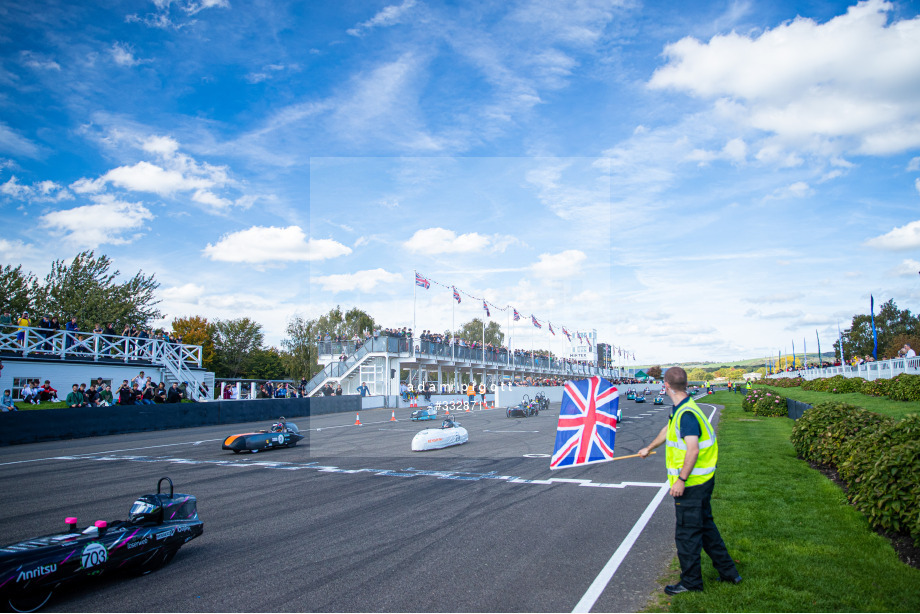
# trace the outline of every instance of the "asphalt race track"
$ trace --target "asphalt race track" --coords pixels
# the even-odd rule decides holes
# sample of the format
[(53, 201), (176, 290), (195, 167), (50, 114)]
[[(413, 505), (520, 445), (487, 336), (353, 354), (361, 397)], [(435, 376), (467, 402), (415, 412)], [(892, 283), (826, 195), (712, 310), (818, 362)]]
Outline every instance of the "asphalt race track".
[[(572, 611), (580, 604), (596, 611), (632, 611), (643, 607), (673, 554), (673, 505), (666, 494), (637, 539), (621, 546), (665, 482), (664, 447), (647, 460), (632, 458), (580, 468), (549, 471), (559, 405), (535, 417), (508, 419), (503, 408), (456, 415), (471, 436), (468, 445), (416, 454), (408, 450), (414, 432), (441, 422), (410, 422), (408, 410), (397, 410), (397, 422), (390, 422), (391, 410), (362, 411), (360, 427), (350, 413), (296, 420), (308, 437), (295, 448), (240, 455), (220, 449), (224, 437), (270, 426), (262, 423), (133, 434), (0, 448), (0, 545), (63, 529), (64, 516), (78, 516), (81, 528), (99, 519), (124, 519), (136, 496), (155, 491), (157, 478), (171, 476), (178, 492), (197, 495), (205, 535), (185, 545), (170, 565), (146, 576), (103, 580), (55, 595), (45, 611), (122, 612), (354, 611), (493, 612)], [(666, 424), (669, 405), (641, 404), (628, 401), (621, 386), (622, 418), (615, 445), (616, 456), (634, 454)], [(618, 550), (622, 562), (610, 580), (592, 584)], [(700, 403), (707, 415), (715, 409)]]

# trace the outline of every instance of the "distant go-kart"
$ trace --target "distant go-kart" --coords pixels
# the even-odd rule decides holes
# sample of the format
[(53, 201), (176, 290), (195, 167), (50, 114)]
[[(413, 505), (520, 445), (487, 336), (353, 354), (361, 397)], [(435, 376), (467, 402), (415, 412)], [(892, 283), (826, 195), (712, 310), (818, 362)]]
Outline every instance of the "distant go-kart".
[(529, 417), (539, 415), (539, 403), (530, 399), (529, 395), (524, 394), (521, 402), (517, 406), (509, 407), (506, 411), (506, 416), (510, 418), (515, 417)]
[(636, 403), (644, 403), (647, 401), (646, 400), (645, 396), (641, 394), (637, 394), (634, 399)]
[(549, 409), (549, 401), (545, 394), (541, 390), (541, 392), (536, 393), (534, 400), (537, 405), (539, 410), (545, 411)]
[[(77, 529), (77, 517), (65, 518), (66, 528), (63, 532), (26, 540), (0, 548), (0, 606), (19, 612), (32, 612), (44, 606), (55, 591), (67, 584), (76, 583), (119, 570), (143, 575), (168, 564), (183, 545), (203, 533), (203, 522), (198, 518), (196, 498), (192, 495), (174, 493), (172, 481), (166, 477), (159, 479), (156, 494), (143, 495), (134, 502), (127, 521), (98, 521), (83, 530)], [(169, 482), (169, 495), (160, 492), (163, 481)]]
[(654, 401), (654, 405), (663, 405), (663, 396), (659, 395), (655, 397)]
[(274, 448), (293, 447), (305, 437), (301, 434), (296, 424), (287, 421), (282, 416), (279, 421), (271, 426), (270, 432), (263, 430), (258, 432), (232, 435), (225, 439), (221, 449), (232, 450), (235, 454), (244, 451), (249, 451), (253, 453)]
[(635, 400), (636, 398), (636, 394), (635, 390), (631, 389), (626, 390), (628, 391), (626, 396), (627, 400)]
[(437, 419), (438, 412), (434, 405), (430, 405), (426, 408), (421, 408), (412, 412), (411, 417), (411, 421), (432, 420)]

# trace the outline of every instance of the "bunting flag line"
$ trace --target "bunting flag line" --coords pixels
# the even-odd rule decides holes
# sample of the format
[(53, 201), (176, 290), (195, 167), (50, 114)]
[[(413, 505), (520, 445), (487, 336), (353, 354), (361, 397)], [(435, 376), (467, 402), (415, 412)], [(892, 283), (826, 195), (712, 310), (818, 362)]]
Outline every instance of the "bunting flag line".
[(570, 381), (565, 384), (553, 453), (551, 457), (550, 468), (557, 469), (609, 461), (613, 459), (616, 429), (620, 416), (618, 389), (605, 379), (596, 376), (584, 380)]
[[(451, 290), (453, 298), (459, 305), (462, 301), (461, 294), (465, 294), (470, 299), (483, 301), (483, 308), (487, 317), (491, 318), (491, 307), (503, 312), (512, 311), (513, 321), (519, 321), (523, 319), (522, 313), (510, 305), (499, 307), (490, 303), (484, 298), (477, 297), (465, 292), (453, 285), (446, 285), (415, 271), (415, 285), (429, 290), (433, 284)], [(587, 334), (576, 331), (577, 340), (588, 344), (590, 351), (591, 343), (591, 337)], [(628, 357), (629, 353), (623, 348), (611, 347), (621, 357)], [(531, 320), (534, 327), (542, 330), (542, 325), (535, 315), (531, 314)], [(563, 326), (562, 331), (570, 344), (573, 340), (573, 334)], [(548, 329), (552, 336), (556, 336), (555, 329), (547, 319)]]

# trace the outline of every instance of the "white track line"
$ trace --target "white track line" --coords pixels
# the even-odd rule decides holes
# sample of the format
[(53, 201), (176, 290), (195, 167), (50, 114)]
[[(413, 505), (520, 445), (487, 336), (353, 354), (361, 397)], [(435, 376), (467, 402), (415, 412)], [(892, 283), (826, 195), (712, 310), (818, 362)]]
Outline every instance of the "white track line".
[[(192, 442), (188, 442), (169, 444), (164, 444), (134, 448), (117, 450), (112, 450), (89, 453), (82, 454), (68, 455), (69, 458), (90, 458), (94, 456), (109, 454), (120, 452), (141, 450), (158, 448), (185, 445), (198, 445), (202, 443), (207, 443), (215, 441), (220, 441), (225, 438), (220, 438), (216, 439), (202, 440)], [(53, 457), (25, 460), (0, 463), (0, 466), (36, 462), (59, 459), (60, 455)]]
[(581, 599), (572, 611), (574, 613), (586, 613), (590, 611), (635, 543), (666, 494), (669, 492), (669, 486), (665, 484), (660, 487), (658, 492), (621, 544), (595, 579)]

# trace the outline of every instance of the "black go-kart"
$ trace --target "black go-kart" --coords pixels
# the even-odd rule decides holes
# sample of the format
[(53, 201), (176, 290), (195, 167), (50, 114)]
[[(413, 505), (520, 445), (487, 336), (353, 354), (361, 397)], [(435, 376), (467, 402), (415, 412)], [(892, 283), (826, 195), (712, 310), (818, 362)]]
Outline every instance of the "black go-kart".
[[(66, 585), (89, 581), (93, 577), (111, 574), (117, 570), (143, 575), (168, 564), (183, 545), (203, 533), (203, 522), (198, 518), (196, 497), (186, 494), (174, 494), (172, 481), (165, 476), (158, 481), (156, 494), (143, 495), (134, 502), (127, 521), (98, 521), (82, 530), (77, 528), (77, 517), (65, 518), (66, 527), (63, 532), (29, 539), (0, 548), (0, 605), (17, 612), (32, 612), (44, 606), (54, 593)], [(160, 492), (163, 481), (169, 482), (169, 495)]]
[(537, 404), (539, 410), (545, 411), (549, 409), (549, 401), (543, 392), (538, 392), (540, 393), (536, 393), (534, 400)]
[(304, 438), (296, 424), (287, 421), (282, 416), (278, 422), (273, 424), (270, 431), (262, 430), (257, 432), (232, 435), (226, 438), (223, 443), (222, 449), (231, 450), (235, 453), (246, 451), (253, 453), (268, 449), (294, 447)]
[(538, 402), (530, 399), (528, 394), (523, 395), (522, 402), (516, 406), (508, 408), (506, 412), (507, 417), (512, 418), (538, 416), (540, 408)]

